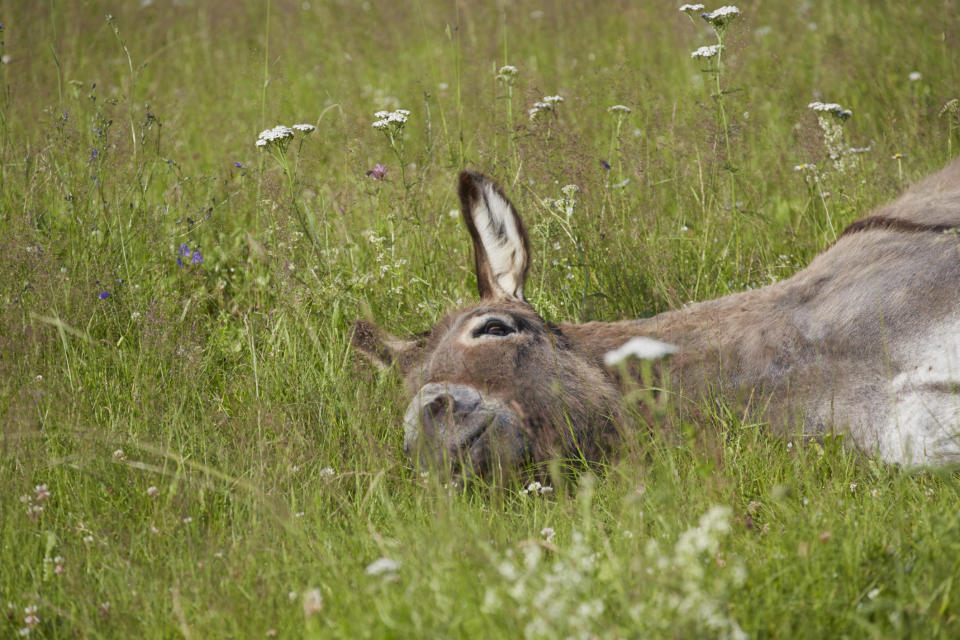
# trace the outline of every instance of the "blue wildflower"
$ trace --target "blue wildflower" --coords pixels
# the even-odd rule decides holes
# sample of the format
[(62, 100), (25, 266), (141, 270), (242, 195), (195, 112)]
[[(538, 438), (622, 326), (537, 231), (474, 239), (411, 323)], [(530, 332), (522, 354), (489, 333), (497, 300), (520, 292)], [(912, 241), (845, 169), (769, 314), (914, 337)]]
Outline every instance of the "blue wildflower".
[(179, 255), (183, 257), (187, 257), (191, 255), (191, 251), (187, 244), (181, 244), (178, 251)]
[(243, 168), (243, 167), (242, 163), (236, 161), (233, 163), (236, 168)]
[(191, 264), (199, 264), (203, 263), (203, 258), (199, 250), (194, 250), (191, 259)]
[(611, 169), (611, 165), (606, 161), (604, 160), (602, 160), (600, 161), (603, 168), (607, 170)]
[(102, 300), (106, 300), (110, 296), (109, 292), (105, 291), (101, 291), (98, 295), (98, 299)]
[(99, 155), (99, 151), (97, 149), (93, 149), (91, 154), (91, 158), (92, 160), (96, 160), (97, 159)]

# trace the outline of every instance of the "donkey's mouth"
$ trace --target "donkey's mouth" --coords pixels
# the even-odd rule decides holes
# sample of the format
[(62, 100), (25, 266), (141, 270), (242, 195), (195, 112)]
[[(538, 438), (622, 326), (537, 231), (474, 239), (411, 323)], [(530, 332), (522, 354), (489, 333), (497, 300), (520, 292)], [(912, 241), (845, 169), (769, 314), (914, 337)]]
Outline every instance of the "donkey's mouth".
[(520, 417), (501, 401), (467, 385), (432, 383), (424, 386), (414, 397), (407, 409), (404, 422), (405, 435), (404, 450), (416, 463), (447, 468), (459, 476), (483, 475), (493, 460), (511, 461), (511, 465), (523, 457), (524, 449)]

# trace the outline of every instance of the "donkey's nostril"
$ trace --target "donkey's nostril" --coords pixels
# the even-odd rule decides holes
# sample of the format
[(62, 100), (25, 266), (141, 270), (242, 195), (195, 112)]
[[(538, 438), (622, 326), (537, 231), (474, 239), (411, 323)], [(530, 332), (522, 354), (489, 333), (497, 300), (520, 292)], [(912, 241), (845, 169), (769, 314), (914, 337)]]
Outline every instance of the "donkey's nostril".
[(435, 419), (453, 406), (453, 398), (449, 395), (444, 393), (433, 398), (430, 402), (426, 404), (423, 411), (425, 416), (431, 418)]

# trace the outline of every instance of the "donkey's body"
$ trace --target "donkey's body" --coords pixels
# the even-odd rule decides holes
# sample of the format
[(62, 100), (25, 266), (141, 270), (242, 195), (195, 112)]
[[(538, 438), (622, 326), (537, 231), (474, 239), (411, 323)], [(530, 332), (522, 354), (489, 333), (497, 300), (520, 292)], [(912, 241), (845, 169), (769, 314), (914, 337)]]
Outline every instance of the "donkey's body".
[[(960, 159), (849, 229), (838, 241), (792, 278), (763, 288), (692, 305), (643, 320), (547, 326), (523, 300), (522, 287), (529, 263), (526, 238), (519, 217), (496, 186), (478, 174), (462, 174), (461, 195), (477, 258), (478, 279), (485, 305), (452, 314), (437, 328), (428, 345), (407, 345), (408, 379), (420, 391), (407, 411), (407, 445), (425, 446), (421, 434), (428, 430), (432, 447), (485, 466), (490, 462), (494, 439), (510, 460), (544, 456), (574, 447), (582, 452), (604, 446), (603, 437), (616, 432), (614, 377), (604, 369), (603, 355), (638, 335), (677, 345), (678, 353), (663, 364), (678, 395), (695, 400), (710, 395), (754, 411), (779, 432), (816, 435), (830, 431), (847, 432), (858, 447), (885, 460), (910, 465), (960, 462), (960, 235)], [(490, 337), (478, 326), (450, 337), (465, 317), (500, 318), (510, 333)], [(489, 399), (489, 415), (466, 411), (463, 388)], [(478, 421), (464, 438), (463, 415)]]

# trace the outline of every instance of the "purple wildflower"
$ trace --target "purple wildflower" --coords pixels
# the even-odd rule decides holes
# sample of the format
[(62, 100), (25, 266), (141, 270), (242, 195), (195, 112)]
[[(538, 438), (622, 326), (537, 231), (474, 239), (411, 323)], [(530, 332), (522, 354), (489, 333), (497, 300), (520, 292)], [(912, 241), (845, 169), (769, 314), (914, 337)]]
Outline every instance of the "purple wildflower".
[(105, 291), (101, 291), (98, 295), (98, 299), (101, 300), (106, 300), (110, 296), (109, 292)]
[(203, 264), (203, 258), (199, 250), (194, 250), (191, 259), (191, 264)]
[(97, 149), (93, 149), (91, 153), (91, 157), (92, 161), (97, 159), (99, 155), (99, 151)]
[(236, 161), (233, 163), (236, 168), (243, 168), (243, 167), (242, 163)]
[(377, 163), (373, 169), (367, 171), (366, 174), (375, 180), (382, 180), (386, 175), (387, 171), (387, 167), (383, 164)]
[(179, 255), (183, 257), (187, 257), (191, 255), (191, 251), (187, 244), (180, 244), (178, 251)]
[(611, 165), (606, 161), (605, 160), (601, 160), (600, 162), (603, 168), (607, 170), (611, 170)]

